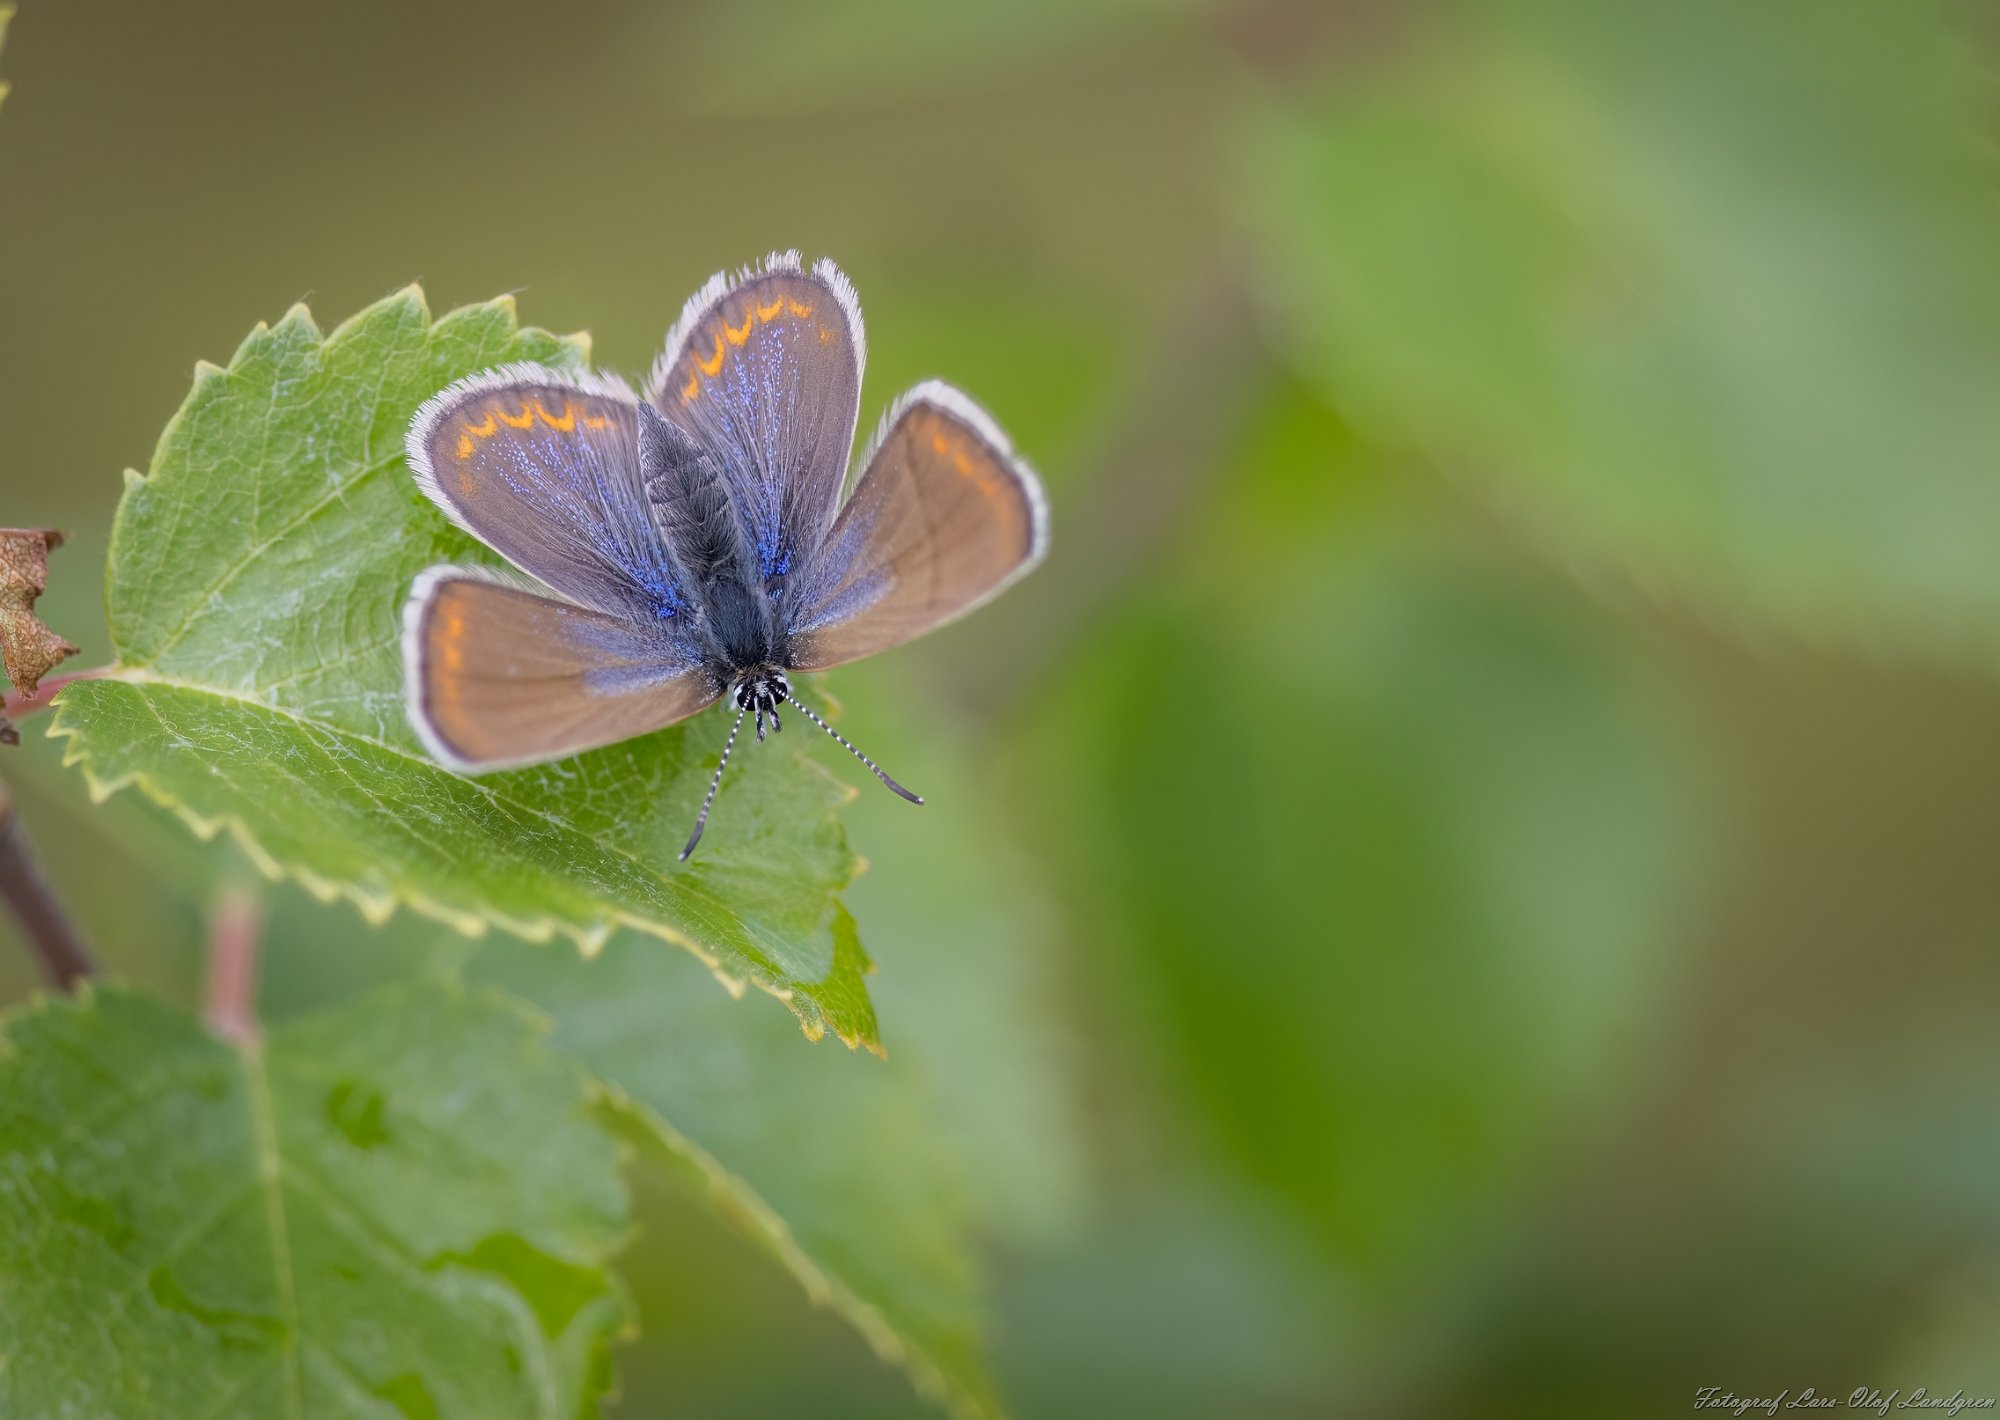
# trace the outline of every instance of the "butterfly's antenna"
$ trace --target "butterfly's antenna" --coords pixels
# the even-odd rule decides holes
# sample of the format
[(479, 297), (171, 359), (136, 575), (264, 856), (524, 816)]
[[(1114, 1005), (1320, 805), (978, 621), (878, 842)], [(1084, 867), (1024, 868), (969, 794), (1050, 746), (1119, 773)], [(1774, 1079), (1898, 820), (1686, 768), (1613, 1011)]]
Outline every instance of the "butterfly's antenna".
[(872, 760), (836, 731), (824, 720), (800, 700), (794, 699), (791, 703), (874, 773), (889, 789), (910, 802), (921, 805), (925, 800), (903, 787), (886, 773)]
[(689, 840), (679, 855), (680, 861), (686, 861), (694, 850), (702, 836), (708, 816), (730, 754), (747, 710), (740, 710), (734, 722)]

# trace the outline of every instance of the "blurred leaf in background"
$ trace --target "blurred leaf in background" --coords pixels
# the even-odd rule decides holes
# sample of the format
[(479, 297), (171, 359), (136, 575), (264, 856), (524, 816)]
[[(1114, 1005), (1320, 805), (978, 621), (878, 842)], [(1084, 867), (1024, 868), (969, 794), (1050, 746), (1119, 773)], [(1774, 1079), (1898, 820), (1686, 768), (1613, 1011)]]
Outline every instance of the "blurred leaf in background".
[(1401, 488), (1394, 463), (1354, 438), (1308, 389), (1280, 383), (1221, 481), (1229, 494), (1172, 554), (1177, 573), (1131, 609), (1047, 709), (1051, 729), (1035, 741), (1075, 796), (1061, 823), (1067, 879), (1082, 919), (1108, 934), (1158, 1022), (1158, 1069), (1204, 1108), (1205, 1127), (1254, 1179), (1290, 1198), (1352, 1283), (1396, 1305), (1412, 1304), (1453, 1272), (1472, 1266), (1544, 1177), (1545, 1165), (1608, 1103), (1633, 1052), (1693, 869), (1694, 807), (1674, 766), (1678, 750), (1641, 679), (1596, 630), (1523, 572), (1464, 560)]
[(1899, 645), (1991, 668), (2000, 613), (2000, 485), (1989, 474), (2000, 433), (2000, 216), (1989, 117), (1993, 87), (1939, 6), (1463, 0), (1412, 17), (1402, 52), (1357, 83), (1328, 86), (1269, 111), (1249, 136), (1247, 201), (1269, 257), (1262, 290), (1274, 323), (1340, 406), (1380, 436), (1453, 459), (1565, 555), (1589, 555), (1730, 616), (1765, 617), (1791, 630)]

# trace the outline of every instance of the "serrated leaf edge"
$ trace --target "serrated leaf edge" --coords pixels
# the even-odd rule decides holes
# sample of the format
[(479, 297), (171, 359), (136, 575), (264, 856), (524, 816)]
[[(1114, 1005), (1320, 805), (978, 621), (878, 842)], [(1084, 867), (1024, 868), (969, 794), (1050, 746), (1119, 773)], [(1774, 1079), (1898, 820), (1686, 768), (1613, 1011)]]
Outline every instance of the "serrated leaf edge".
[[(808, 1041), (820, 1041), (831, 1023), (815, 1003), (808, 1015), (794, 989), (756, 976), (740, 977), (722, 968), (718, 955), (670, 924), (612, 909), (596, 922), (581, 925), (552, 915), (527, 920), (499, 912), (469, 913), (410, 887), (374, 894), (353, 882), (330, 878), (302, 865), (287, 865), (267, 849), (238, 815), (206, 816), (189, 806), (142, 769), (111, 777), (98, 774), (90, 762), (89, 736), (81, 727), (65, 722), (60, 696), (45, 737), (65, 741), (61, 765), (80, 769), (92, 802), (101, 804), (127, 786), (134, 786), (156, 804), (174, 814), (205, 842), (224, 832), (271, 882), (295, 881), (322, 904), (348, 900), (371, 925), (383, 925), (401, 904), (470, 938), (479, 938), (493, 925), (531, 942), (547, 942), (560, 935), (569, 939), (586, 959), (599, 954), (612, 931), (622, 926), (665, 941), (692, 954), (736, 1000), (753, 984), (791, 1009)], [(214, 687), (187, 683), (134, 668), (123, 668), (103, 678), (135, 685), (159, 685), (236, 702), (310, 726), (324, 734), (356, 740), (436, 771), (440, 767), (396, 745), (303, 716), (284, 708)], [(833, 1033), (845, 1045), (887, 1058), (878, 1038), (835, 1028)], [(831, 777), (818, 763), (799, 752), (798, 760)], [(873, 967), (863, 955), (864, 975)], [(835, 891), (852, 882), (852, 872)]]
[(895, 1326), (885, 1313), (819, 1264), (797, 1239), (780, 1213), (753, 1187), (708, 1151), (680, 1132), (655, 1109), (633, 1098), (616, 1084), (599, 1078), (609, 1106), (634, 1123), (671, 1162), (692, 1169), (718, 1206), (717, 1212), (739, 1231), (766, 1248), (803, 1288), (810, 1302), (833, 1312), (851, 1324), (882, 1361), (903, 1371), (921, 1395), (941, 1405), (959, 1420), (1005, 1420), (1005, 1414), (991, 1396), (981, 1395), (956, 1382), (925, 1349)]
[[(449, 322), (493, 311), (504, 316), (507, 329), (516, 336), (523, 334), (513, 294), (454, 308), (435, 317), (420, 283), (412, 282), (353, 313), (329, 331), (323, 331), (305, 302), (294, 303), (275, 324), (260, 320), (238, 344), (226, 367), (197, 359), (189, 391), (162, 429), (144, 473), (126, 468), (122, 493), (128, 493), (136, 485), (150, 483), (169, 454), (182, 427), (191, 417), (198, 398), (207, 387), (238, 373), (276, 338), (302, 331), (322, 358), (352, 336), (364, 324), (400, 307), (412, 312), (428, 334)], [(545, 332), (587, 369), (592, 341), (587, 331), (561, 335)], [(114, 554), (120, 545), (130, 504), (122, 495), (115, 510), (108, 544)], [(329, 493), (328, 500), (341, 496), (354, 482), (402, 458), (400, 444), (391, 458), (358, 472), (352, 480)], [(202, 601), (226, 584), (265, 549), (260, 548), (193, 604), (190, 617), (198, 612)], [(106, 611), (114, 605), (112, 580), (113, 558), (108, 556), (105, 569)], [(175, 645), (188, 627), (186, 622), (151, 653), (156, 657)], [(110, 618), (112, 645), (123, 656), (123, 640), (116, 616)]]

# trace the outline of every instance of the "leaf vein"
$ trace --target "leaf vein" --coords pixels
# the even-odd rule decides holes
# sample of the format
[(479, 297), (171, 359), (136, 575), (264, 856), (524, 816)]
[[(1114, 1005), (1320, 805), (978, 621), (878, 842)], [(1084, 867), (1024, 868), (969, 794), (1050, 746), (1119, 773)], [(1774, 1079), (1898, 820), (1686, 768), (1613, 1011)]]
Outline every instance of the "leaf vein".
[[(280, 541), (323, 512), (344, 500), (344, 495), (368, 479), (401, 459), (401, 452), (365, 465), (346, 480), (338, 482), (323, 495), (281, 527), (246, 551), (242, 557), (225, 570), (222, 576), (197, 597), (168, 637), (149, 653), (149, 662), (156, 662), (179, 644), (216, 596)], [(177, 516), (183, 500), (176, 500)]]
[(264, 1193), (266, 1226), (273, 1258), (273, 1269), (285, 1334), (281, 1347), (284, 1362), (286, 1395), (293, 1420), (303, 1420), (303, 1401), (299, 1359), (301, 1332), (288, 1227), (283, 1198), (282, 1160), (278, 1147), (270, 1090), (260, 1044), (250, 1043), (239, 1052), (248, 1088), (247, 1094), (257, 1158), (258, 1180)]

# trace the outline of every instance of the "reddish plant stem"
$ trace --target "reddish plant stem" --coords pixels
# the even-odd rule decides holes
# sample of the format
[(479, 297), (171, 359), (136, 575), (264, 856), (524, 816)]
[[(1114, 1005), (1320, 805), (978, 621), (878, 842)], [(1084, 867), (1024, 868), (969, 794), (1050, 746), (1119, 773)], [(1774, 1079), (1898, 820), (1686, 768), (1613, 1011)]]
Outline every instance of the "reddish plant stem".
[(4, 702), (4, 718), (17, 719), (49, 707), (57, 694), (71, 682), (102, 677), (111, 673), (116, 667), (106, 665), (46, 678), (41, 681), (36, 691), (31, 695), (14, 692), (7, 693)]
[(25, 831), (12, 795), (0, 784), (0, 898), (14, 917), (47, 982), (62, 991), (73, 991), (77, 982), (98, 970), (84, 936), (58, 896)]
[(258, 967), (265, 912), (259, 894), (242, 886), (223, 887), (215, 900), (209, 916), (207, 976), (204, 1013), (205, 1024), (216, 1037), (232, 1044), (249, 1044), (261, 1034), (256, 1008)]

